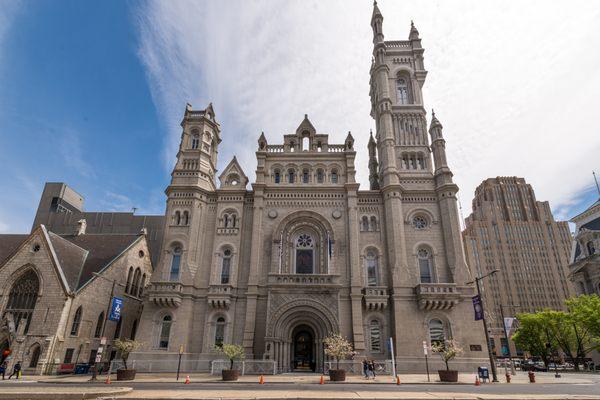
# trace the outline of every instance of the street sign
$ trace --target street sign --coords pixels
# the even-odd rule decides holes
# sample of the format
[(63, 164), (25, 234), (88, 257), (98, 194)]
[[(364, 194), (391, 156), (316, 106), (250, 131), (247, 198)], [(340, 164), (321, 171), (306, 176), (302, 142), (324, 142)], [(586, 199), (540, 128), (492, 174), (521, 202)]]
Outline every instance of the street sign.
[(423, 349), (424, 355), (428, 356), (428, 348), (427, 341), (423, 341)]
[(472, 299), (475, 317), (474, 316), (475, 321), (482, 320), (483, 318), (483, 307), (481, 297), (479, 294), (474, 296), (473, 295)]
[(105, 337), (101, 337), (100, 342), (101, 345), (105, 345), (107, 341), (107, 338)]
[(179, 353), (180, 355), (184, 353), (184, 346), (182, 345), (180, 345), (179, 349)]
[(121, 316), (121, 312), (123, 307), (123, 299), (121, 298), (113, 297), (111, 305), (111, 308), (109, 316), (109, 320), (116, 322), (118, 322)]

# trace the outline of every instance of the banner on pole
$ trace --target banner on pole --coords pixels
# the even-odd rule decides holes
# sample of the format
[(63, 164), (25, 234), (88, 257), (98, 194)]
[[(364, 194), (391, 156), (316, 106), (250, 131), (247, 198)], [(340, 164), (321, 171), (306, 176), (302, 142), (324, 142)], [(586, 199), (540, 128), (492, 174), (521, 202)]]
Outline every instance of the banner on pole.
[(511, 317), (505, 317), (504, 320), (504, 326), (505, 332), (507, 337), (510, 337), (510, 332), (512, 328), (515, 318)]
[(115, 297), (112, 300), (111, 308), (109, 316), (109, 320), (116, 322), (118, 322), (121, 316), (121, 313), (123, 305), (123, 299)]
[(472, 301), (473, 303), (475, 321), (478, 321), (483, 319), (483, 306), (482, 302), (481, 297), (480, 295), (476, 295), (472, 297)]

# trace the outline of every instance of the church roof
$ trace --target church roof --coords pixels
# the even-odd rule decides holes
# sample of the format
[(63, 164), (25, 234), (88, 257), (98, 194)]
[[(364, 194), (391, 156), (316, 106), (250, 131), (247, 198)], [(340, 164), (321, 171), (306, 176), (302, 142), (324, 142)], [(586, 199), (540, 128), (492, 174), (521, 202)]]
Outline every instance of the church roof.
[(1, 267), (4, 263), (17, 249), (29, 236), (28, 234), (0, 234), (0, 265)]

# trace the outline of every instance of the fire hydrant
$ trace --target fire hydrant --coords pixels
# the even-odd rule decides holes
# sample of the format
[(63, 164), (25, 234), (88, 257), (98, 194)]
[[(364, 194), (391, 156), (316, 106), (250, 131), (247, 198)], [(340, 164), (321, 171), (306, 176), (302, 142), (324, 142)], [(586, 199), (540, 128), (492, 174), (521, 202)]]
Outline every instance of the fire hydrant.
[(506, 381), (507, 383), (511, 383), (511, 377), (510, 373), (506, 372), (508, 373), (505, 373)]
[(533, 371), (529, 371), (528, 374), (530, 384), (531, 383), (535, 383), (535, 373)]

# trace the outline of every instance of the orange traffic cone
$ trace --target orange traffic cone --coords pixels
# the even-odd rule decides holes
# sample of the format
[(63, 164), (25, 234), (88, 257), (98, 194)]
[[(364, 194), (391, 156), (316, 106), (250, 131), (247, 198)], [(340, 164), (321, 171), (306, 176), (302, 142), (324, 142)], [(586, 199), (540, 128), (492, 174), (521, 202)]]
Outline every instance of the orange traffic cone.
[(260, 375), (259, 381), (259, 385), (260, 383), (261, 385), (265, 383), (263, 375)]
[(106, 379), (105, 384), (106, 384), (110, 385), (111, 383), (110, 375), (109, 373)]
[(325, 376), (321, 375), (319, 384), (322, 385), (324, 384), (324, 377)]
[(480, 386), (481, 383), (480, 382), (478, 376), (476, 376), (475, 384), (473, 385), (478, 386)]
[(400, 378), (398, 374), (396, 377), (397, 378), (396, 381), (396, 385), (401, 385)]
[(185, 384), (190, 384), (190, 377), (188, 374), (186, 377)]

